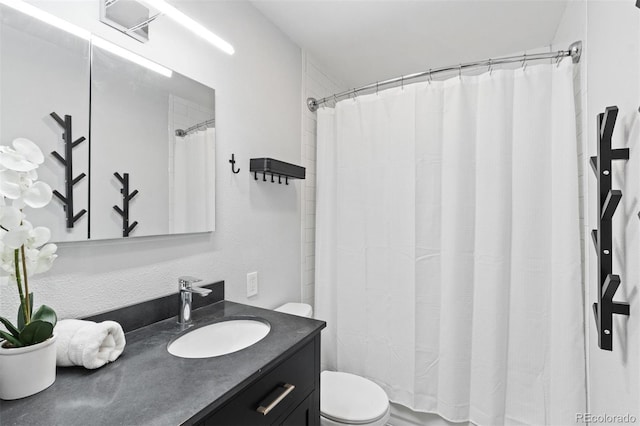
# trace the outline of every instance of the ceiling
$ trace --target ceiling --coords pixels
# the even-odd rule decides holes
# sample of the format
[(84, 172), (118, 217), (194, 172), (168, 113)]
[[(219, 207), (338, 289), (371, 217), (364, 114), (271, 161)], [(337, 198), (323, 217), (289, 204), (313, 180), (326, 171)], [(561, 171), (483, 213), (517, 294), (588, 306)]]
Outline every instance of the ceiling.
[(515, 53), (547, 46), (551, 43), (568, 1), (564, 0), (519, 0), (497, 1), (475, 0), (370, 0), (366, 1), (341, 0), (252, 0), (253, 5), (286, 34), (291, 40), (302, 48), (328, 73), (344, 83), (349, 88), (432, 68)]

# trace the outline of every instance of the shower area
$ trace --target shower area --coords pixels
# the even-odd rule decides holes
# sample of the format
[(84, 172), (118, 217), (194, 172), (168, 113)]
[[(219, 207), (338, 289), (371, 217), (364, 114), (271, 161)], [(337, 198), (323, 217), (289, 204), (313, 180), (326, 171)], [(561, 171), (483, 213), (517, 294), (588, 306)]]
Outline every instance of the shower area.
[[(327, 321), (322, 350), (323, 369), (348, 372), (369, 378), (384, 389), (392, 403), (392, 425), (443, 425), (454, 423), (485, 425), (629, 424), (640, 420), (640, 337), (637, 293), (640, 282), (640, 145), (640, 116), (640, 10), (631, 2), (570, 2), (551, 45), (514, 54), (434, 68), (348, 90), (336, 90), (307, 98), (307, 117), (314, 119), (314, 157), (306, 162), (318, 176), (312, 188), (315, 203), (312, 296), (317, 317)], [(306, 93), (317, 95), (312, 83)]]

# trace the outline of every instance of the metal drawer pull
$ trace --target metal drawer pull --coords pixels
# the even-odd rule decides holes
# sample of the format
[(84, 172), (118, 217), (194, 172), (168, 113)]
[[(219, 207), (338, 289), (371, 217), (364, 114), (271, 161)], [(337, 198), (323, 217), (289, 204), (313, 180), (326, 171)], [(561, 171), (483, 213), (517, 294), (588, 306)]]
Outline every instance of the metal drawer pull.
[(291, 384), (285, 384), (280, 386), (275, 390), (267, 397), (268, 399), (280, 388), (282, 389), (278, 395), (265, 407), (264, 404), (265, 400), (257, 409), (257, 412), (261, 413), (266, 416), (269, 412), (273, 409), (289, 394), (295, 389), (295, 386)]

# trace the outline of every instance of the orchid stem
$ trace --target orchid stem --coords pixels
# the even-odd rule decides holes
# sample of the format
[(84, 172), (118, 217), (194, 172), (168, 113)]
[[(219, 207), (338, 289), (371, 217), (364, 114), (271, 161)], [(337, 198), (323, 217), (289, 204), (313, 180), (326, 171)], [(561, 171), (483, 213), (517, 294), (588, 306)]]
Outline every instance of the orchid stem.
[(22, 287), (20, 271), (19, 249), (14, 249), (14, 257), (15, 271), (16, 281), (18, 289), (20, 300), (22, 306), (23, 312), (23, 317), (25, 320), (25, 326), (27, 323), (26, 319), (27, 306), (25, 302), (25, 299)]
[(27, 309), (25, 312), (25, 325), (30, 323), (31, 319), (31, 303), (29, 295), (28, 277), (26, 265), (25, 246), (22, 244), (21, 249), (23, 272), (24, 288), (26, 296), (25, 298), (25, 302)]

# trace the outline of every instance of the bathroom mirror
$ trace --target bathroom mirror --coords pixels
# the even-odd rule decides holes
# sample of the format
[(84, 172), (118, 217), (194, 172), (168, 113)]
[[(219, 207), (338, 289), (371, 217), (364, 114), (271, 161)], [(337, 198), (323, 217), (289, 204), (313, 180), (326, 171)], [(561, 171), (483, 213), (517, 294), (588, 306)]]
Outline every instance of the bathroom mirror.
[[(45, 161), (38, 170), (39, 180), (47, 183), (73, 203), (54, 196), (50, 204), (41, 209), (29, 209), (28, 218), (34, 224), (52, 229), (52, 241), (58, 242), (214, 231), (215, 224), (215, 90), (170, 70), (161, 74), (139, 64), (140, 57), (124, 51), (125, 58), (76, 36), (0, 4), (0, 145), (10, 145), (14, 138), (25, 137), (39, 145), (45, 155)], [(61, 162), (65, 157), (65, 128), (71, 129), (71, 142), (86, 138), (72, 147), (72, 161)], [(66, 178), (68, 166), (75, 183), (70, 186)]]
[[(37, 170), (39, 180), (47, 183), (62, 194), (66, 194), (65, 175), (65, 166), (51, 154), (54, 150), (65, 158), (65, 147), (62, 136), (63, 128), (50, 114), (55, 113), (62, 118), (69, 115), (72, 125), (72, 136), (74, 140), (83, 136), (88, 138), (89, 122), (89, 112), (90, 42), (82, 39), (0, 4), (0, 145), (10, 145), (15, 138), (22, 137), (27, 138), (38, 144), (45, 156), (45, 161)], [(74, 241), (87, 239), (89, 216), (86, 212), (75, 221), (73, 228), (67, 228), (64, 206), (60, 199), (55, 197), (48, 206), (40, 209), (26, 208), (29, 221), (35, 225), (48, 227), (52, 232), (52, 241)], [(73, 176), (88, 175), (89, 141), (84, 141), (73, 147)], [(89, 211), (89, 178), (84, 176), (73, 187), (73, 202), (76, 215), (83, 210)]]
[[(215, 128), (214, 124), (215, 90), (175, 72), (169, 77), (132, 62), (94, 45), (92, 49), (91, 90), (91, 239), (97, 239), (213, 231), (215, 222)], [(131, 195), (135, 193), (126, 206), (127, 194)]]

